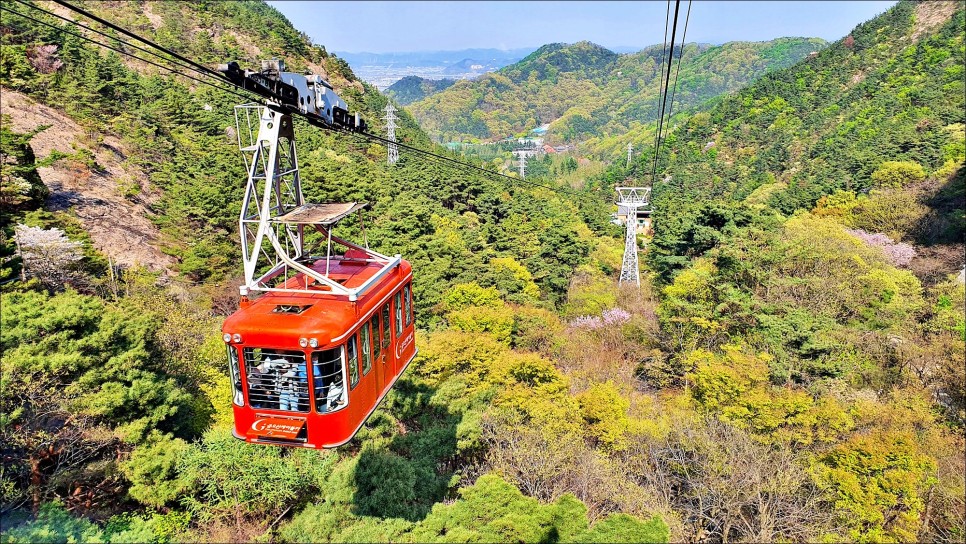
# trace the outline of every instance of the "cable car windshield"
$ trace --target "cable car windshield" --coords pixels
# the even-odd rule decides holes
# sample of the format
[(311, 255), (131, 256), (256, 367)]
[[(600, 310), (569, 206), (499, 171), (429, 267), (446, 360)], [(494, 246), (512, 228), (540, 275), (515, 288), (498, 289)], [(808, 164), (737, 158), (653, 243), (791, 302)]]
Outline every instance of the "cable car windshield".
[(244, 354), (248, 385), (248, 398), (252, 408), (257, 408), (299, 412), (307, 412), (309, 408), (308, 382), (306, 370), (305, 356), (302, 352), (274, 350), (258, 348), (244, 348)]

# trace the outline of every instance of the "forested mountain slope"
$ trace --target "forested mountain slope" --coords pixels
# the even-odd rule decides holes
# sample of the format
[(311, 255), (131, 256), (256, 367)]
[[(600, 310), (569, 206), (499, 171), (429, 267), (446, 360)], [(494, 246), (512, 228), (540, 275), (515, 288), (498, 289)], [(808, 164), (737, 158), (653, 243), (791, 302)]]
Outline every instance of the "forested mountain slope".
[[(605, 188), (614, 183), (654, 184), (655, 235), (645, 257), (662, 298), (656, 314), (667, 343), (640, 368), (649, 383), (687, 384), (705, 411), (749, 429), (765, 440), (796, 443), (813, 468), (813, 482), (837, 499), (828, 519), (840, 540), (955, 540), (964, 534), (962, 427), (966, 418), (966, 331), (963, 281), (955, 279), (963, 267), (966, 197), (964, 74), (964, 6), (958, 2), (901, 2), (887, 12), (863, 24), (813, 58), (768, 75), (706, 110), (682, 117), (662, 147), (655, 181), (651, 176), (653, 146), (628, 170), (618, 163), (602, 179)], [(798, 435), (814, 416), (824, 430), (818, 434)], [(866, 402), (881, 403), (879, 415), (868, 419)], [(904, 489), (885, 483), (902, 474)]]
[[(598, 176), (574, 158), (546, 156), (534, 168), (540, 189), (456, 171), (405, 154), (395, 169), (385, 166), (385, 147), (297, 126), (303, 181), (309, 200), (372, 200), (367, 236), (375, 249), (413, 261), (419, 355), (353, 441), (334, 451), (285, 450), (244, 444), (231, 436), (232, 399), (220, 322), (233, 308), (238, 254), (235, 228), (243, 173), (231, 132), (234, 96), (165, 75), (3, 11), (0, 84), (57, 111), (85, 130), (69, 157), (36, 155), (31, 134), (0, 125), (3, 256), (0, 314), (0, 457), (0, 512), (4, 542), (449, 541), (599, 542), (724, 541), (961, 541), (966, 529), (963, 428), (966, 421), (966, 292), (940, 257), (920, 266), (927, 244), (941, 252), (962, 241), (963, 181), (963, 9), (961, 3), (901, 3), (818, 55), (679, 119), (661, 152), (655, 195), (656, 235), (646, 246), (641, 290), (616, 288), (623, 244), (619, 229), (607, 222), (614, 183), (650, 183), (649, 149), (628, 169), (622, 159)], [(356, 80), (345, 63), (306, 42), (277, 12), (261, 3), (85, 3), (207, 63), (277, 53), (295, 66), (324, 70), (337, 90), (379, 130), (386, 97)], [(178, 274), (166, 280), (137, 267), (111, 268), (70, 210), (50, 211), (44, 170), (66, 164), (83, 191), (87, 174), (116, 182), (119, 196), (146, 202)], [(580, 71), (561, 46), (527, 61), (527, 70), (549, 77), (557, 65)], [(404, 111), (397, 134), (410, 143), (430, 148), (430, 139)], [(146, 178), (136, 185), (113, 176), (105, 154)], [(605, 66), (613, 57), (597, 49), (590, 64)], [(57, 262), (38, 237), (70, 258)]]
[[(237, 217), (244, 173), (233, 131), (234, 95), (169, 74), (61, 31), (81, 31), (20, 3), (12, 9), (42, 22), (3, 12), (0, 75), (2, 93), (19, 93), (10, 115), (49, 108), (70, 121), (28, 128), (3, 117), (0, 129), (3, 176), (2, 393), (0, 498), (5, 541), (67, 540), (142, 541), (244, 540), (281, 533), (288, 540), (355, 538), (424, 541), (460, 531), (468, 538), (607, 540), (626, 533), (651, 541), (668, 540), (668, 529), (653, 504), (575, 495), (577, 486), (548, 495), (522, 492), (508, 470), (490, 469), (484, 453), (493, 437), (483, 434), (482, 412), (498, 405), (501, 417), (523, 417), (550, 383), (554, 401), (567, 407), (575, 439), (583, 444), (582, 419), (565, 387), (566, 379), (537, 349), (550, 342), (544, 329), (560, 322), (548, 309), (561, 306), (574, 270), (610, 240), (596, 241), (582, 219), (588, 201), (500, 182), (405, 155), (393, 169), (385, 165), (386, 147), (298, 124), (297, 131), (303, 186), (310, 201), (363, 200), (374, 202), (366, 235), (377, 251), (404, 254), (418, 272), (413, 288), (421, 328), (454, 328), (448, 338), (480, 347), (488, 370), (471, 393), (462, 391), (469, 376), (458, 352), (417, 362), (355, 442), (337, 452), (291, 452), (242, 444), (230, 436), (230, 395), (218, 325), (233, 308), (238, 269)], [(250, 67), (266, 55), (284, 57), (291, 68), (321, 72), (378, 133), (386, 98), (354, 77), (346, 64), (305, 40), (278, 12), (262, 3), (89, 2), (84, 7), (207, 65), (238, 59)], [(112, 267), (111, 251), (133, 257), (121, 244), (93, 244), (78, 206), (52, 210), (51, 202), (72, 202), (69, 191), (92, 200), (96, 190), (117, 189), (104, 206), (110, 210), (117, 197), (137, 202), (160, 232), (155, 245), (172, 258), (175, 276), (159, 276), (136, 266)], [(429, 139), (404, 112), (397, 133), (404, 142), (430, 148)], [(46, 157), (33, 153), (40, 134), (63, 145)], [(48, 176), (53, 169), (72, 180), (66, 191)], [(119, 212), (103, 222), (125, 230), (125, 216)], [(49, 2), (32, 4), (68, 17), (73, 15)], [(341, 234), (359, 237), (358, 227), (349, 224)], [(475, 516), (482, 504), (491, 509), (486, 520)], [(504, 366), (489, 368), (493, 356)]]
[[(831, 195), (820, 205), (829, 206), (843, 198), (841, 205), (851, 209), (854, 197), (862, 199), (868, 214), (878, 195), (892, 190), (896, 199), (902, 190), (920, 186), (927, 177), (949, 188), (962, 161), (966, 104), (963, 61), (963, 11), (953, 2), (903, 3), (882, 16), (858, 26), (853, 32), (818, 55), (787, 70), (771, 73), (705, 112), (695, 114), (669, 135), (659, 168), (672, 174), (672, 182), (657, 188), (659, 198), (677, 201), (700, 199), (746, 200), (767, 205), (785, 214), (815, 206), (823, 195)], [(962, 242), (963, 217), (950, 207), (940, 225), (922, 220), (923, 208), (902, 205), (891, 218), (877, 217), (879, 229), (923, 243)], [(638, 172), (644, 172), (653, 153), (638, 162)]]
[[(131, 199), (138, 199), (144, 185), (160, 192), (152, 219), (162, 232), (160, 249), (178, 259), (180, 272), (189, 280), (219, 279), (236, 272), (236, 233), (244, 170), (237, 155), (232, 108), (241, 98), (186, 80), (173, 78), (149, 66), (126, 66), (130, 59), (109, 51), (100, 53), (86, 42), (10, 16), (6, 21), (4, 85), (64, 111), (93, 134), (96, 148), (97, 134), (116, 134), (123, 148), (124, 161), (148, 176), (140, 183), (118, 180)], [(384, 165), (385, 147), (300, 126), (297, 137), (304, 152), (299, 156), (308, 200), (372, 200), (374, 220), (368, 233), (378, 249), (393, 253), (404, 251), (413, 261), (446, 259), (447, 265), (432, 268), (451, 278), (477, 276), (476, 270), (491, 258), (489, 247), (502, 247), (512, 251), (521, 245), (506, 242), (506, 228), (491, 228), (490, 221), (571, 221), (570, 205), (557, 199), (525, 216), (509, 212), (523, 205), (523, 200), (501, 197), (507, 189), (489, 179), (406, 157), (392, 170)], [(340, 94), (380, 132), (386, 98), (356, 79), (345, 63), (310, 45), (273, 10), (261, 3), (217, 3), (210, 6), (166, 2), (148, 3), (143, 11), (129, 2), (110, 3), (93, 3), (90, 8), (207, 64), (247, 57), (245, 51), (257, 42), (260, 54), (285, 56), (292, 69), (310, 68), (327, 76)], [(515, 255), (519, 259), (530, 259), (535, 279), (559, 299), (567, 282), (565, 269), (574, 265), (586, 251), (586, 241), (578, 241), (573, 222), (548, 234), (574, 250), (544, 249)], [(475, 250), (436, 247), (436, 230), (451, 223)], [(47, 75), (37, 69), (37, 41), (58, 46), (54, 56), (63, 66)], [(404, 141), (428, 147), (430, 141), (403, 112), (397, 134)], [(573, 261), (556, 271), (551, 263), (561, 259)], [(423, 308), (436, 303), (432, 295), (420, 298)], [(98, 165), (91, 163), (87, 169), (96, 172)], [(460, 229), (467, 221), (477, 226)], [(469, 221), (464, 212), (477, 214)]]
[[(500, 139), (547, 123), (551, 124), (547, 137), (551, 142), (577, 142), (598, 134), (611, 135), (656, 118), (660, 83), (662, 46), (653, 46), (637, 53), (619, 55), (588, 41), (574, 44), (550, 44), (542, 47), (521, 61), (471, 81), (462, 81), (443, 91), (408, 106), (426, 132), (445, 141)], [(682, 108), (696, 105), (714, 96), (737, 89), (769, 70), (788, 66), (824, 46), (823, 39), (781, 38), (767, 42), (733, 42), (718, 46), (688, 44), (684, 47), (676, 103)]]

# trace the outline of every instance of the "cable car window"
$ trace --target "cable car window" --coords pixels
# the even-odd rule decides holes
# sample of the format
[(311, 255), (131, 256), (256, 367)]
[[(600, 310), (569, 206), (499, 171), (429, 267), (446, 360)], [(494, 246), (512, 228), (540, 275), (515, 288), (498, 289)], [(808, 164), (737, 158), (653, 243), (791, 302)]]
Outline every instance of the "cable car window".
[(315, 352), (311, 354), (313, 383), (316, 413), (324, 413), (333, 411), (343, 408), (347, 402), (347, 397), (345, 387), (341, 348), (337, 348), (319, 352)]
[(391, 327), (391, 315), (389, 302), (383, 306), (382, 311), (383, 328), (382, 335), (382, 344), (384, 349), (388, 350), (391, 342), (391, 335), (390, 331)]
[(355, 387), (359, 380), (357, 342), (357, 337), (354, 335), (349, 338), (346, 345), (347, 351), (347, 361), (350, 379), (350, 389)]
[(228, 345), (228, 349), (230, 376), (233, 403), (240, 406), (244, 406), (244, 399), (242, 391), (241, 374), (239, 366), (239, 361), (237, 347)]
[(401, 335), (403, 326), (402, 306), (401, 301), (401, 293), (397, 292), (394, 297), (395, 319), (395, 334), (397, 338)]
[(404, 294), (405, 314), (406, 320), (405, 322), (407, 327), (411, 325), (413, 321), (412, 305), (411, 300), (411, 288), (409, 284), (404, 287)]
[(309, 404), (308, 385), (305, 356), (303, 352), (277, 350), (260, 348), (244, 348), (245, 367), (247, 372), (249, 404), (254, 408), (288, 411), (307, 412)]
[(371, 331), (369, 322), (367, 320), (363, 325), (360, 331), (360, 336), (362, 360), (362, 374), (366, 376), (371, 369), (372, 358), (371, 337)]
[(375, 311), (370, 321), (372, 329), (373, 345), (373, 355), (375, 359), (379, 358), (381, 353), (380, 324), (379, 313)]

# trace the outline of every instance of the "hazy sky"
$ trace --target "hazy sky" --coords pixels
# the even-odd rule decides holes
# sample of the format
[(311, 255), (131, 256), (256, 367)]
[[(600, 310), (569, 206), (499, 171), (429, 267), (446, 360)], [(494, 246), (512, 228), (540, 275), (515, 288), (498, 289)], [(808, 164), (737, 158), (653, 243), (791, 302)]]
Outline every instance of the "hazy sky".
[[(508, 48), (535, 47), (548, 43), (588, 40), (607, 47), (629, 46), (642, 47), (663, 41), (667, 1), (291, 1), (269, 0), (270, 4), (283, 13), (300, 30), (332, 52), (398, 52), (476, 48)], [(854, 26), (888, 9), (896, 1), (741, 1), (695, 0), (692, 5), (686, 38), (688, 42), (722, 43), (737, 40), (761, 41), (783, 36), (820, 37), (831, 41), (844, 37)], [(682, 1), (680, 18), (684, 19), (687, 3)]]

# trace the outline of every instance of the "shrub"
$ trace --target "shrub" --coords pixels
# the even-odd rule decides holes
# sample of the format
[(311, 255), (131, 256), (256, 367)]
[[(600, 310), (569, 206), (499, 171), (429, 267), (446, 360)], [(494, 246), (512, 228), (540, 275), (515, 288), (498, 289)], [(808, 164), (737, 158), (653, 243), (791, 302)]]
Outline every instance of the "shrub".
[(920, 164), (910, 161), (886, 161), (879, 166), (872, 174), (872, 180), (880, 187), (884, 187), (899, 188), (914, 183), (922, 181), (926, 176), (924, 168)]

